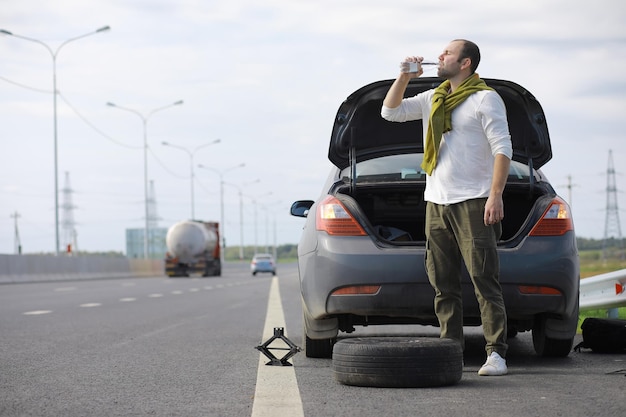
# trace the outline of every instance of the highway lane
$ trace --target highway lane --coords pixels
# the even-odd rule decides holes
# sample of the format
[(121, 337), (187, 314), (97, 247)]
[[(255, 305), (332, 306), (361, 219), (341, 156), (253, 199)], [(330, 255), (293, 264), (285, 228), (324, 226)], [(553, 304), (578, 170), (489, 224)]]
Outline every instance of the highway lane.
[[(222, 277), (169, 279), (162, 277), (27, 284), (0, 285), (0, 416), (125, 416), (130, 415), (207, 416), (250, 416), (254, 404), (260, 354), (253, 348), (262, 341), (272, 277), (262, 274), (252, 278), (246, 265), (227, 264)], [(572, 353), (567, 359), (545, 359), (534, 356), (530, 334), (524, 333), (511, 340), (508, 358), (510, 374), (504, 377), (477, 377), (476, 372), (484, 360), (483, 343), (480, 329), (468, 329), (463, 380), (453, 387), (418, 389), (381, 389), (344, 386), (333, 381), (331, 360), (306, 358), (302, 352), (292, 358), (304, 416), (480, 416), (484, 415), (531, 416), (610, 416), (623, 414), (626, 355), (601, 355), (589, 353)], [(300, 301), (296, 265), (280, 265), (278, 279), (287, 335), (297, 345), (302, 346)], [(436, 336), (437, 329), (419, 326), (373, 327), (357, 330), (355, 335), (376, 334), (402, 334)], [(277, 404), (287, 390), (276, 383), (275, 392)], [(268, 371), (282, 372), (277, 368)]]
[(165, 277), (8, 285), (0, 287), (0, 415), (100, 416), (127, 415), (236, 416), (249, 415), (254, 395), (258, 353), (253, 347), (260, 343), (271, 276), (264, 275), (251, 276), (246, 268), (227, 268), (223, 278), (169, 279)]

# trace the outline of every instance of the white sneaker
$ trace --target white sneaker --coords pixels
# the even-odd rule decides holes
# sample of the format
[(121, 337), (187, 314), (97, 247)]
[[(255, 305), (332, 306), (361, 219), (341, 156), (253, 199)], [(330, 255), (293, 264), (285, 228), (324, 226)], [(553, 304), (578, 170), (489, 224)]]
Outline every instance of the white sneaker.
[(505, 359), (501, 357), (498, 353), (492, 352), (490, 356), (487, 359), (485, 363), (478, 372), (478, 375), (485, 376), (493, 376), (506, 375), (508, 371)]

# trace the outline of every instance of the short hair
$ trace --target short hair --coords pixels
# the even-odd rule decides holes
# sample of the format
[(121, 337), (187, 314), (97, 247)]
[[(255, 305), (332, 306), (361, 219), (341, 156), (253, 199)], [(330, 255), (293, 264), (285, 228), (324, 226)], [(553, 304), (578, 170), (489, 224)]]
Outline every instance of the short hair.
[(463, 42), (463, 46), (460, 53), (459, 62), (463, 59), (469, 58), (471, 62), (470, 68), (472, 73), (474, 73), (479, 65), (481, 57), (479, 47), (475, 43), (468, 40), (462, 39), (456, 39), (455, 41)]

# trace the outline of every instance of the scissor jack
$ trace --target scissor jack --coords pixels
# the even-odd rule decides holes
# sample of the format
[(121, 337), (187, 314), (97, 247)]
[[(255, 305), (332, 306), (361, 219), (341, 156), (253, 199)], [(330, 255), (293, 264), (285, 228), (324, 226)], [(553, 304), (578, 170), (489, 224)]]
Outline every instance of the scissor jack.
[[(273, 336), (261, 345), (254, 347), (271, 360), (265, 364), (267, 365), (272, 366), (293, 366), (288, 360), (301, 350), (301, 348), (297, 346), (284, 335), (284, 328), (280, 327), (275, 327)], [(275, 339), (282, 339), (290, 348), (278, 347), (274, 347), (270, 348), (269, 346)], [(288, 350), (289, 352), (283, 357), (279, 359), (269, 351), (269, 349), (276, 350)]]

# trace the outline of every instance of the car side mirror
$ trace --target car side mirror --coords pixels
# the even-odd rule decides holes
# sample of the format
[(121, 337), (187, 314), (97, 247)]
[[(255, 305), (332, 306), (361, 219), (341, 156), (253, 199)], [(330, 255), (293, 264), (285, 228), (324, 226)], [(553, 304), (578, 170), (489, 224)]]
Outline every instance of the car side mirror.
[(293, 203), (290, 210), (290, 214), (297, 217), (307, 217), (311, 207), (315, 202), (311, 200), (300, 200)]

